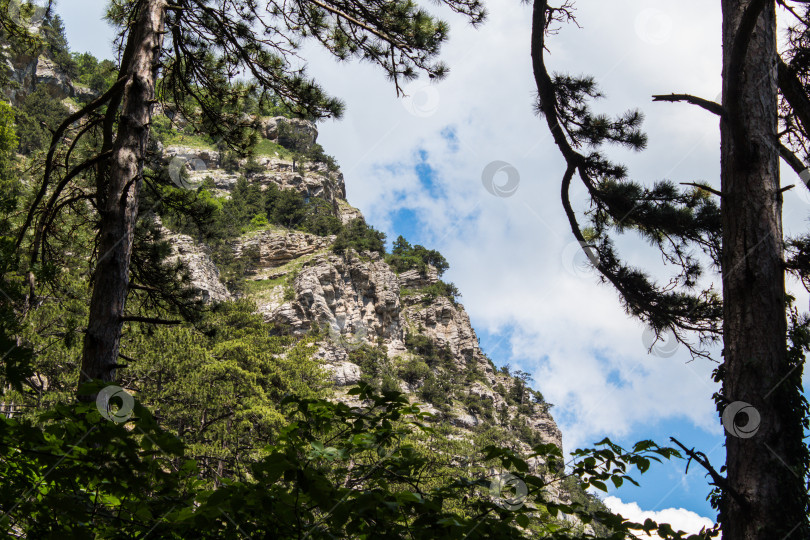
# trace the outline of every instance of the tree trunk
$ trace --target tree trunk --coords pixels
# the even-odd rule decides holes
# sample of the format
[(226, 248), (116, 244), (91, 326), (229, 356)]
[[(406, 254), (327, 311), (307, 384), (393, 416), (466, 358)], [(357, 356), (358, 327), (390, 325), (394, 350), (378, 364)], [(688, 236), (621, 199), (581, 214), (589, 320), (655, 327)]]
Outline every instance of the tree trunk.
[(129, 32), (127, 44), (120, 72), (127, 80), (120, 97), (121, 111), (118, 121), (117, 135), (112, 145), (112, 154), (99, 179), (99, 200), (100, 224), (98, 252), (99, 256), (94, 275), (88, 326), (84, 341), (80, 382), (98, 379), (105, 381), (114, 381), (124, 311), (128, 288), (129, 269), (143, 168), (143, 164), (148, 138), (158, 61), (160, 56), (166, 4), (166, 0), (140, 0), (133, 9), (138, 10)]
[(723, 236), (722, 271), (724, 310), (723, 334), (724, 338), (723, 400), (718, 406), (722, 412), (729, 403), (741, 401), (752, 405), (761, 417), (755, 434), (756, 415), (738, 414), (736, 420), (745, 430), (736, 429), (725, 418), (728, 488), (723, 493), (719, 517), (725, 540), (801, 538), (805, 518), (802, 498), (794, 495), (805, 486), (791, 468), (801, 463), (794, 446), (803, 443), (799, 412), (790, 407), (798, 390), (793, 384), (779, 384), (789, 373), (786, 337), (787, 330), (778, 146), (777, 141), (776, 24), (774, 0), (723, 0), (723, 104), (727, 114), (721, 124), (721, 176)]

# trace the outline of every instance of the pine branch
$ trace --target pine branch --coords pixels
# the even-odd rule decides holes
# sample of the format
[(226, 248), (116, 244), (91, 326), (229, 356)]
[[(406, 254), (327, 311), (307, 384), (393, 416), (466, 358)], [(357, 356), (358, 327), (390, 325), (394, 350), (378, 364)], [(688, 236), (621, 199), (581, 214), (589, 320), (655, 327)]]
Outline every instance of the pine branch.
[(722, 118), (726, 113), (722, 106), (715, 102), (687, 94), (673, 94), (675, 93), (667, 95), (653, 95), (652, 97), (654, 102), (664, 101), (667, 102), (686, 102), (700, 107), (721, 117)]
[(805, 91), (804, 86), (793, 69), (786, 64), (780, 57), (778, 62), (778, 83), (780, 91), (792, 109), (797, 118), (802, 125), (805, 132), (810, 132), (810, 98)]
[(723, 196), (722, 192), (716, 190), (705, 184), (696, 183), (692, 182), (682, 182), (681, 185), (691, 186), (696, 187), (700, 189), (721, 197)]
[[(810, 128), (810, 101), (801, 86), (801, 82), (790, 73), (790, 69), (780, 59), (779, 74), (780, 89), (783, 85), (791, 92), (791, 96), (798, 106), (791, 105), (804, 124)], [(674, 94), (652, 96), (654, 102), (686, 102), (700, 107), (723, 118), (726, 114), (725, 109), (718, 103), (687, 94)], [(779, 147), (780, 155), (797, 174), (801, 175), (807, 168), (797, 156), (780, 142)], [(722, 194), (704, 186), (693, 184), (682, 184), (686, 185), (694, 185), (722, 197)], [(803, 107), (803, 117), (798, 110)], [(784, 88), (782, 93), (787, 98)]]
[(83, 108), (67, 117), (57, 128), (53, 135), (51, 144), (46, 158), (45, 171), (42, 184), (34, 200), (30, 205), (29, 211), (25, 221), (19, 232), (15, 247), (19, 248), (27, 230), (30, 226), (37, 207), (47, 191), (48, 186), (53, 168), (53, 159), (55, 151), (62, 136), (68, 128), (83, 117), (100, 107), (123, 88), (124, 83), (127, 81), (127, 77), (123, 77), (115, 83), (101, 96)]
[(713, 468), (704, 454), (693, 449), (689, 449), (674, 437), (670, 437), (670, 440), (680, 447), (690, 458), (690, 460), (694, 460), (706, 470), (712, 479), (714, 485), (727, 492), (744, 508), (749, 508), (749, 503), (742, 495), (729, 485), (727, 478), (723, 476)]

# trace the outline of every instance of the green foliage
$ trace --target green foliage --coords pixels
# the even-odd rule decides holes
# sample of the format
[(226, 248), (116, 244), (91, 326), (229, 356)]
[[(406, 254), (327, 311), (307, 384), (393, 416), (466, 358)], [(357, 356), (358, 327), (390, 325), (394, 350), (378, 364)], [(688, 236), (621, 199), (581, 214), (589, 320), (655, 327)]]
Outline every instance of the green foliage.
[(18, 257), (15, 251), (14, 224), (10, 218), (17, 209), (23, 188), (14, 158), (18, 142), (14, 124), (14, 111), (8, 103), (0, 101), (0, 350), (4, 356), (2, 362), (0, 377), (5, 379), (10, 385), (19, 389), (23, 379), (31, 374), (30, 362), (31, 356), (31, 349), (18, 343), (16, 337), (21, 330), (21, 324), (17, 315), (17, 311), (24, 298), (24, 281), (18, 266)]
[(494, 420), (494, 408), (492, 400), (486, 397), (471, 393), (466, 393), (461, 396), (461, 400), (468, 412), (478, 417), (482, 417), (490, 422)]
[(440, 367), (447, 369), (453, 367), (453, 357), (448, 345), (441, 347), (432, 339), (422, 334), (407, 332), (405, 338), (404, 343), (408, 350), (424, 359), (428, 366), (434, 369)]
[[(105, 59), (100, 61), (89, 53), (72, 53), (72, 60), (76, 67), (77, 74), (74, 81), (89, 88), (96, 94), (100, 95), (114, 84), (117, 78), (117, 66), (111, 61)], [(160, 116), (157, 118), (164, 118)]]
[[(579, 523), (593, 523), (618, 540), (633, 531), (656, 532), (665, 539), (685, 538), (664, 524), (627, 522), (589, 501), (564, 504), (548, 498), (549, 486), (561, 480), (542, 471), (562, 469), (562, 455), (555, 445), (536, 445), (526, 457), (494, 444), (472, 449), (457, 466), (448, 466), (447, 459), (429, 451), (462, 449), (426, 426), (427, 415), (397, 392), (376, 393), (368, 384), (348, 391), (364, 405), (355, 408), (339, 402), (288, 395), (279, 402), (285, 424), (272, 444), (242, 458), (241, 475), (220, 467), (228, 480), (213, 484), (198, 479), (211, 460), (221, 462), (221, 456), (201, 456), (200, 463), (188, 456), (195, 444), (188, 445), (161, 426), (161, 417), (181, 416), (184, 426), (206, 433), (205, 412), (217, 393), (191, 393), (179, 385), (166, 389), (170, 408), (154, 414), (135, 397), (131, 416), (122, 413), (122, 424), (102, 418), (95, 403), (54, 406), (32, 418), (10, 419), (0, 414), (0, 511), (0, 532), (27, 537), (125, 538), (152, 535), (161, 538), (231, 538), (237, 536), (292, 538), (524, 538), (554, 531), (553, 539), (587, 538), (576, 525), (558, 518), (561, 513), (576, 517)], [(679, 456), (677, 452), (643, 440), (628, 451), (605, 439), (594, 448), (576, 451), (572, 474), (584, 485), (606, 490), (608, 484), (636, 483), (628, 474), (630, 467), (645, 472), (652, 462)], [(506, 472), (527, 490), (508, 507), (502, 503), (509, 494), (492, 487)], [(236, 340), (252, 325), (239, 311), (228, 315), (231, 326), (214, 325)], [(527, 458), (538, 458), (546, 466), (537, 473), (531, 473)], [(151, 385), (176, 384), (170, 377), (151, 376)], [(717, 536), (714, 531), (688, 537), (702, 540)], [(417, 444), (427, 436), (430, 445)], [(239, 411), (224, 410), (237, 418)]]
[(455, 284), (440, 280), (420, 290), (420, 292), (425, 295), (425, 299), (431, 303), (436, 297), (443, 296), (449, 298), (453, 304), (456, 304), (458, 299), (462, 295)]
[(417, 269), (425, 276), (429, 265), (434, 267), (440, 276), (450, 267), (445, 258), (437, 250), (429, 250), (420, 245), (412, 246), (403, 236), (399, 236), (394, 243), (391, 254), (386, 256), (386, 262), (398, 273), (412, 269)]
[(51, 57), (60, 70), (69, 77), (75, 77), (77, 73), (77, 67), (70, 53), (65, 33), (64, 23), (58, 14), (53, 14), (50, 9), (44, 18), (40, 28), (40, 33), (44, 41), (46, 54)]
[(15, 112), (15, 121), (17, 125), (17, 132), (19, 139), (19, 151), (24, 154), (29, 154), (36, 151), (47, 150), (51, 144), (52, 132), (69, 114), (67, 109), (61, 102), (50, 95), (45, 86), (39, 86), (35, 91), (26, 96)]
[(333, 172), (337, 172), (339, 169), (337, 162), (333, 156), (326, 154), (322, 146), (318, 143), (313, 143), (307, 152), (305, 152), (304, 157), (316, 163), (324, 163), (329, 171)]
[(288, 228), (298, 228), (304, 221), (307, 215), (305, 198), (295, 191), (291, 190), (282, 190), (271, 184), (268, 188), (265, 194), (265, 208), (270, 222), (278, 224)]
[(213, 481), (220, 477), (241, 477), (262, 447), (273, 442), (286, 420), (279, 404), (285, 395), (292, 394), (304, 397), (324, 396), (326, 380), (319, 365), (310, 358), (315, 349), (312, 339), (298, 340), (292, 337), (272, 335), (272, 330), (255, 311), (255, 306), (244, 301), (219, 304), (198, 324), (199, 331), (189, 328), (138, 328), (128, 336), (124, 353), (138, 359), (127, 375), (139, 391), (139, 399), (163, 419), (163, 426), (180, 435), (187, 446), (187, 453), (198, 461), (203, 478)]
[(321, 236), (336, 235), (340, 233), (343, 228), (342, 222), (335, 214), (334, 208), (326, 200), (312, 196), (306, 204), (306, 216), (301, 225), (301, 229), (309, 233)]
[(417, 357), (408, 360), (398, 368), (398, 376), (411, 386), (415, 386), (430, 375), (432, 373), (430, 368), (426, 362)]
[(383, 346), (373, 346), (364, 344), (350, 351), (348, 357), (350, 361), (358, 365), (361, 369), (361, 381), (377, 391), (382, 391), (399, 392), (399, 383), (397, 377), (397, 373), (393, 365), (389, 362), (386, 350)]
[(433, 404), (443, 412), (450, 413), (450, 404), (447, 397), (450, 396), (453, 389), (453, 384), (447, 377), (439, 376), (431, 372), (426, 378), (418, 393), (419, 397), (429, 403)]
[(367, 225), (365, 221), (361, 218), (357, 218), (347, 223), (338, 234), (332, 248), (335, 253), (342, 254), (352, 249), (360, 253), (367, 251), (370, 252), (376, 252), (382, 255), (385, 255), (385, 233), (378, 231), (371, 226)]

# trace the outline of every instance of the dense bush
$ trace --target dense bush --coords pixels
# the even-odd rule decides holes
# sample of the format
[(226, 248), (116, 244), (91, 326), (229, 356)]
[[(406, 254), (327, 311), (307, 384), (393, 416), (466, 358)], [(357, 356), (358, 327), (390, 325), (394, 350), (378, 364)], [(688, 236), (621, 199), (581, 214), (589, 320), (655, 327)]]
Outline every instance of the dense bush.
[(385, 233), (378, 231), (369, 225), (361, 218), (357, 218), (345, 225), (338, 234), (332, 248), (334, 252), (341, 254), (344, 253), (349, 249), (353, 249), (359, 253), (366, 251), (379, 253), (385, 255)]
[(446, 297), (450, 299), (453, 304), (456, 304), (459, 296), (461, 296), (460, 292), (455, 284), (440, 280), (418, 290), (423, 296), (424, 301), (431, 302), (439, 297)]
[(19, 140), (19, 152), (23, 154), (29, 154), (36, 151), (47, 150), (50, 146), (53, 132), (69, 113), (68, 109), (58, 100), (51, 96), (45, 86), (40, 86), (33, 92), (26, 96), (15, 111), (15, 122), (17, 126), (17, 133)]
[(393, 244), (392, 251), (386, 258), (386, 262), (398, 273), (412, 269), (418, 269), (424, 276), (429, 266), (435, 267), (440, 277), (450, 267), (445, 258), (437, 250), (430, 250), (420, 245), (412, 246), (403, 236), (399, 236)]
[(427, 363), (417, 357), (418, 358), (411, 358), (398, 368), (398, 373), (399, 377), (409, 384), (413, 386), (419, 383), (431, 374), (431, 370)]
[(422, 357), (427, 364), (432, 368), (441, 367), (447, 368), (452, 366), (453, 356), (448, 346), (439, 347), (434, 340), (422, 334), (407, 333), (404, 342), (407, 349), (413, 353)]
[(74, 81), (89, 87), (95, 94), (101, 94), (115, 83), (117, 76), (117, 67), (114, 62), (105, 59), (100, 61), (89, 53), (72, 53), (72, 60), (76, 67), (77, 74)]
[[(378, 394), (363, 385), (348, 392), (364, 404), (358, 408), (327, 400), (287, 396), (281, 402), (287, 424), (276, 440), (246, 462), (241, 477), (212, 487), (197, 480), (201, 467), (178, 437), (161, 426), (160, 417), (136, 400), (132, 417), (122, 424), (101, 418), (95, 403), (61, 405), (42, 412), (36, 420), (0, 418), (0, 476), (4, 489), (0, 491), (0, 532), (18, 538), (234, 538), (377, 538), (410, 539), (451, 538), (466, 539), (547, 537), (577, 539), (595, 537), (580, 530), (578, 523), (595, 523), (600, 538), (622, 538), (656, 530), (665, 538), (678, 538), (667, 525), (632, 523), (608, 512), (594, 500), (563, 502), (550, 498), (550, 484), (559, 480), (531, 472), (526, 458), (505, 447), (486, 445), (474, 451), (465, 470), (441, 468), (436, 456), (411, 443), (413, 433), (433, 431), (424, 426), (427, 416), (399, 393)], [(583, 485), (607, 491), (606, 483), (635, 482), (627, 475), (632, 466), (645, 472), (651, 461), (680, 456), (676, 451), (644, 440), (628, 451), (605, 439), (594, 448), (575, 451), (571, 474)], [(519, 505), (508, 509), (492, 493), (493, 476), (508, 471), (528, 488)], [(553, 445), (537, 444), (531, 453), (549, 469), (562, 467), (562, 453)], [(579, 518), (573, 523), (560, 520), (559, 513)]]

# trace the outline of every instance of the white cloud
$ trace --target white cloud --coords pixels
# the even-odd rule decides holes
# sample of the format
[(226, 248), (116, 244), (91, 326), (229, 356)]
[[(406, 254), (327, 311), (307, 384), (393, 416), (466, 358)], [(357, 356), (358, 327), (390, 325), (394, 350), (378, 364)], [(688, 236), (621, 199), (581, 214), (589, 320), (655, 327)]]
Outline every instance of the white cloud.
[[(529, 52), (531, 7), (514, 0), (488, 1), (490, 19), (477, 30), (450, 13), (451, 38), (441, 54), (452, 70), (447, 79), (434, 85), (422, 103), (429, 114), (412, 114), (413, 106), (398, 99), (380, 71), (367, 64), (335, 64), (321, 53), (310, 66), (329, 91), (347, 100), (346, 120), (322, 124), (321, 141), (343, 166), (350, 201), (361, 208), (374, 225), (390, 231), (393, 213), (404, 207), (414, 210), (434, 248), (441, 249), (452, 265), (447, 277), (460, 287), (464, 305), (477, 325), (492, 332), (509, 331), (510, 362), (533, 374), (538, 387), (552, 403), (568, 449), (609, 436), (619, 436), (663, 420), (685, 419), (702, 428), (722, 435), (711, 396), (718, 389), (709, 376), (716, 364), (702, 360), (692, 362), (682, 347), (672, 359), (649, 356), (641, 340), (643, 327), (622, 312), (616, 291), (593, 278), (573, 276), (565, 271), (566, 248), (573, 239), (559, 201), (559, 184), (564, 166), (542, 119), (533, 115), (534, 90)], [(595, 105), (601, 111), (616, 113), (638, 106), (647, 114), (648, 150), (637, 154), (611, 149), (610, 156), (629, 165), (632, 177), (647, 182), (665, 178), (678, 182), (701, 180), (719, 183), (719, 139), (717, 119), (689, 105), (652, 103), (651, 94), (685, 91), (714, 99), (720, 91), (720, 6), (692, 0), (677, 5), (661, 0), (626, 0), (608, 4), (598, 0), (577, 2), (580, 30), (571, 24), (550, 40), (549, 65), (555, 70), (594, 74), (607, 97)], [(521, 186), (512, 198), (496, 198), (481, 186), (481, 170), (494, 159), (509, 162), (520, 172)], [(617, 243), (623, 255), (639, 266), (661, 270), (660, 255), (632, 235)], [(798, 197), (786, 202), (786, 226), (806, 230), (807, 202)], [(422, 186), (413, 168), (422, 149), (435, 173), (439, 196)], [(452, 126), (458, 145), (448, 145), (440, 132)], [(656, 10), (659, 26), (645, 27), (650, 9)], [(807, 306), (807, 294), (798, 292), (800, 306)]]
[[(510, 330), (511, 363), (533, 374), (535, 383), (552, 403), (568, 449), (667, 419), (686, 419), (707, 430), (720, 430), (711, 396), (717, 390), (709, 375), (715, 364), (702, 360), (689, 364), (685, 350), (668, 359), (649, 356), (642, 342), (643, 327), (623, 313), (615, 291), (592, 277), (571, 275), (565, 268), (572, 237), (558, 197), (563, 164), (543, 121), (533, 114), (534, 89), (529, 52), (531, 7), (514, 0), (489, 1), (490, 20), (476, 31), (450, 15), (452, 35), (442, 55), (452, 69), (449, 78), (435, 85), (423, 104), (430, 115), (412, 114), (413, 106), (397, 100), (389, 82), (368, 64), (336, 65), (321, 54), (311, 70), (332, 93), (347, 99), (347, 120), (322, 125), (321, 141), (343, 166), (350, 201), (361, 208), (373, 225), (390, 230), (392, 213), (403, 206), (412, 209), (452, 265), (447, 277), (459, 286), (465, 306), (476, 323), (492, 331)], [(612, 150), (615, 159), (627, 162), (634, 178), (650, 181), (666, 177), (675, 181), (714, 180), (719, 173), (717, 119), (683, 105), (651, 104), (650, 95), (682, 90), (714, 98), (720, 87), (719, 9), (694, 0), (676, 7), (665, 1), (629, 0), (609, 5), (593, 0), (577, 3), (581, 30), (568, 25), (549, 44), (551, 69), (594, 74), (608, 98), (596, 104), (600, 111), (616, 113), (640, 106), (648, 116), (649, 150), (639, 154)], [(519, 171), (521, 184), (513, 197), (495, 198), (481, 186), (482, 169), (493, 160), (507, 161)], [(642, 242), (631, 237), (619, 243), (620, 250), (635, 264), (660, 268), (660, 257)], [(425, 152), (440, 189), (430, 190), (421, 185), (414, 169), (419, 149)], [(646, 41), (645, 12), (654, 8), (669, 31)], [(440, 133), (451, 126), (459, 141), (450, 146)], [(698, 21), (692, 15), (697, 8), (705, 15)]]
[[(643, 511), (636, 502), (626, 503), (615, 497), (609, 495), (603, 501), (610, 510), (633, 522), (642, 523), (647, 519), (651, 519), (659, 524), (666, 523), (670, 524), (675, 531), (680, 530), (690, 534), (698, 534), (702, 528), (710, 528), (714, 526), (713, 521), (683, 508), (669, 508), (657, 511)], [(657, 535), (653, 535), (649, 538), (656, 539), (661, 538)]]

